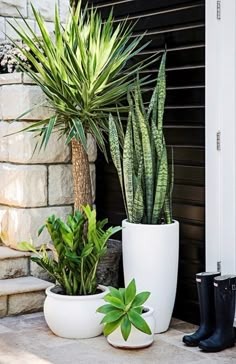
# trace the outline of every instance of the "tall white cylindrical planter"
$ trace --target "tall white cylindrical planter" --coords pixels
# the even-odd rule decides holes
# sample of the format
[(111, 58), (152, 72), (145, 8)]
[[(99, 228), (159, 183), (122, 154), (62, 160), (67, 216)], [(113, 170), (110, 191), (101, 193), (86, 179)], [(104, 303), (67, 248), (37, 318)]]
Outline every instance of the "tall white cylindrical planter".
[(156, 324), (155, 333), (165, 332), (169, 326), (174, 306), (177, 284), (178, 265), (179, 253), (179, 224), (176, 220), (171, 224), (156, 225), (138, 224), (129, 223), (126, 219), (122, 224), (123, 228), (122, 235), (123, 263), (125, 284), (127, 286), (130, 281), (135, 278), (138, 291), (150, 291), (151, 295), (147, 302), (148, 305), (154, 308), (154, 313)]

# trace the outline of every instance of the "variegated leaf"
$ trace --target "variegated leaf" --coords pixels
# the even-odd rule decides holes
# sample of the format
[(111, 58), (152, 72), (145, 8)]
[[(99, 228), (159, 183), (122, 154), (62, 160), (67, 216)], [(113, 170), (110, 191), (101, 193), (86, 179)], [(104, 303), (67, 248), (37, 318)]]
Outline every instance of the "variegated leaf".
[(123, 160), (123, 167), (124, 187), (127, 207), (128, 219), (132, 223), (133, 211), (134, 187), (133, 184), (133, 150), (132, 129), (131, 122), (129, 119), (129, 123), (128, 123), (124, 141)]

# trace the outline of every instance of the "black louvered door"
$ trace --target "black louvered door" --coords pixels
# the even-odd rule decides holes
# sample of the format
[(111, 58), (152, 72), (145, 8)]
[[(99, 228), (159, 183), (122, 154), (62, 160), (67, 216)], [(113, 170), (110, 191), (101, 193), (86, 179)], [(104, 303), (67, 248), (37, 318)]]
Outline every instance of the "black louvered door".
[[(174, 315), (179, 318), (194, 322), (198, 322), (199, 317), (194, 274), (205, 269), (205, 223), (204, 219), (205, 207), (205, 143), (204, 139), (205, 125), (205, 32), (205, 1), (175, 0), (113, 0), (95, 0), (89, 2), (99, 7), (105, 19), (113, 4), (114, 14), (117, 19), (129, 17), (135, 21), (138, 20), (135, 30), (136, 34), (148, 31), (144, 40), (153, 40), (140, 57), (145, 57), (158, 50), (164, 49), (166, 44), (168, 49), (167, 62), (167, 98), (165, 114), (165, 133), (168, 145), (174, 146), (175, 166), (174, 215), (180, 222), (181, 230), (179, 272), (177, 297)], [(119, 224), (125, 215), (119, 185), (115, 171), (111, 164), (107, 165), (103, 158), (100, 154), (97, 164), (97, 197), (96, 201), (99, 217), (107, 216), (112, 224)], [(153, 76), (157, 73), (157, 69), (153, 66), (149, 71)]]

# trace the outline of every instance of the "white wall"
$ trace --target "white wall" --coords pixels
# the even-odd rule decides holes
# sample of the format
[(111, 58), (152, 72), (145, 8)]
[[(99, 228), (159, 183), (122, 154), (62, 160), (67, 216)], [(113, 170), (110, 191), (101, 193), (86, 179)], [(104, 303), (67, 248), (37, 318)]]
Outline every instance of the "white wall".
[(24, 23), (22, 19), (19, 19), (20, 18), (18, 10), (19, 10), (23, 17), (26, 18), (30, 26), (36, 31), (37, 29), (35, 23), (34, 18), (30, 4), (31, 3), (40, 11), (47, 24), (49, 31), (51, 31), (53, 27), (53, 23), (54, 11), (55, 3), (58, 3), (62, 22), (65, 22), (66, 18), (69, 8), (69, 0), (58, 0), (60, 1), (52, 0), (30, 0), (32, 1), (24, 0), (0, 0), (0, 40), (6, 40), (6, 34), (10, 37), (17, 38), (17, 37), (14, 31), (8, 23), (13, 21), (14, 22), (13, 18), (18, 18), (19, 25), (20, 24), (24, 26)]

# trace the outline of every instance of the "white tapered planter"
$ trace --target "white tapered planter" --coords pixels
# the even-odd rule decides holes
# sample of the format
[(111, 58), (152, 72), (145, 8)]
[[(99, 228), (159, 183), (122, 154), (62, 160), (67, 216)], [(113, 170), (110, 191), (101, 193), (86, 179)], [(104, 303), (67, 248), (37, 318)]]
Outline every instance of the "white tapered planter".
[(151, 295), (146, 304), (154, 308), (154, 315), (156, 323), (155, 333), (160, 333), (168, 330), (173, 311), (176, 294), (178, 269), (179, 249), (179, 224), (176, 220), (171, 224), (156, 225), (138, 224), (129, 223), (126, 219), (122, 224), (123, 228), (122, 235), (123, 263), (125, 284), (127, 286), (132, 279), (135, 278), (138, 291), (150, 291)]
[(108, 288), (102, 286), (98, 286), (98, 289), (102, 292), (94, 295), (74, 296), (64, 295), (53, 292), (54, 286), (53, 286), (46, 289), (46, 299), (44, 305), (44, 315), (47, 323), (52, 332), (58, 336), (71, 339), (81, 339), (94, 337), (102, 334), (103, 328), (101, 322), (103, 315), (95, 311), (104, 303), (103, 298), (109, 292)]

